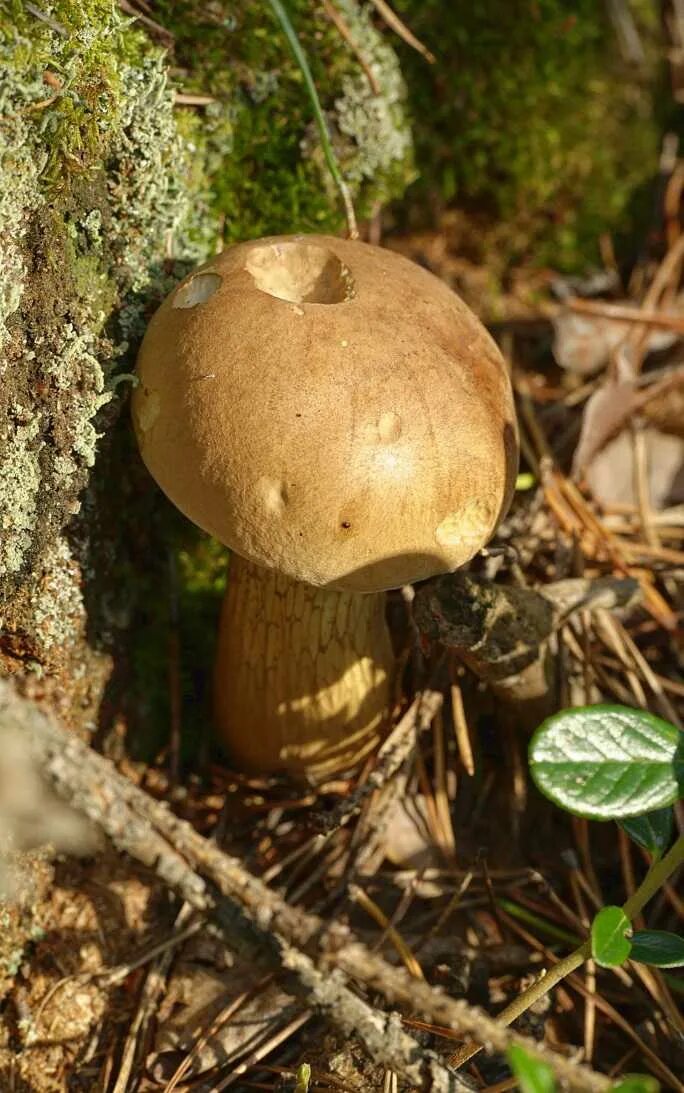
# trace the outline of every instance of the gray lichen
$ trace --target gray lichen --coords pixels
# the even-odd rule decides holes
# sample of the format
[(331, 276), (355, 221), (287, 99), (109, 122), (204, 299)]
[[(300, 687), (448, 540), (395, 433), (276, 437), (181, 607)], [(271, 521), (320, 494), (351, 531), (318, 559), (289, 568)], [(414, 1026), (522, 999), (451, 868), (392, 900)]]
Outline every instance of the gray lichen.
[(361, 7), (351, 0), (337, 0), (337, 6), (344, 17), (355, 42), (359, 43), (365, 60), (376, 81), (379, 94), (374, 92), (366, 75), (361, 69), (344, 77), (342, 83), (342, 95), (335, 100), (337, 127), (352, 143), (357, 154), (344, 161), (347, 181), (356, 187), (379, 176), (389, 176), (394, 172), (405, 171), (412, 154), (412, 135), (406, 120), (407, 90), (396, 55), (385, 39), (373, 25), (368, 7)]
[[(0, 115), (2, 122), (0, 129), (0, 254), (2, 258), (2, 269), (0, 275), (0, 352), (10, 338), (7, 326), (8, 319), (17, 311), (21, 299), (25, 270), (22, 244), (31, 213), (41, 202), (38, 180), (47, 160), (47, 150), (38, 148), (32, 140), (27, 110), (45, 96), (46, 89), (41, 72), (24, 72), (20, 78), (0, 78)], [(0, 356), (0, 378), (6, 370), (7, 364)], [(23, 43), (20, 38), (17, 43), (18, 50)]]
[(0, 445), (6, 445), (7, 454), (0, 463), (0, 574), (18, 572), (31, 544), (31, 538), (36, 516), (38, 495), (41, 484), (39, 461), (41, 443), (38, 439), (40, 432), (40, 417), (15, 404), (7, 414), (4, 435), (0, 434)]
[(31, 591), (31, 605), (33, 618), (42, 656), (47, 660), (57, 645), (65, 643), (74, 644), (82, 635), (85, 627), (86, 617), (82, 591), (80, 568), (66, 540), (61, 536), (45, 553), (38, 578)]

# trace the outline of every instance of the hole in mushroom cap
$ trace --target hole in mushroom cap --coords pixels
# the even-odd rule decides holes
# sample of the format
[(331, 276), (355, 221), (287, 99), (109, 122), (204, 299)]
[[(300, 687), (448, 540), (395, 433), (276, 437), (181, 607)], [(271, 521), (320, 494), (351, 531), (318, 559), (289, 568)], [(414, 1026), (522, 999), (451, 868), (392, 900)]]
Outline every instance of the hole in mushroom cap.
[(215, 273), (208, 272), (197, 274), (177, 290), (172, 301), (172, 307), (187, 309), (206, 302), (217, 290), (221, 283), (221, 276)]
[(276, 298), (296, 304), (306, 303), (329, 304), (341, 303), (352, 298), (354, 294), (354, 283), (350, 272), (331, 250), (314, 244), (293, 241), (254, 247), (249, 253), (245, 268), (252, 277), (258, 290)]

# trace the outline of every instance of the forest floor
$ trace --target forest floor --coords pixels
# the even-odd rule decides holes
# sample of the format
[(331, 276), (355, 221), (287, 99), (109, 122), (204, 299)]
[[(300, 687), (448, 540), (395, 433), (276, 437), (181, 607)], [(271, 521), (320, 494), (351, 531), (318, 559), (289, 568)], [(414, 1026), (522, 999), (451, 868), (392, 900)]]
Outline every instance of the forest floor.
[[(495, 1015), (535, 977), (581, 940), (597, 907), (625, 900), (645, 872), (642, 853), (617, 826), (569, 818), (540, 796), (529, 781), (526, 758), (530, 717), (498, 697), (453, 655), (438, 686), (430, 683), (444, 650), (416, 637), (408, 606), (398, 592), (390, 598), (389, 614), (404, 670), (396, 694), (395, 725), (405, 717), (416, 693), (437, 692), (410, 760), (379, 790), (359, 795), (374, 766), (306, 793), (283, 781), (248, 780), (214, 759), (176, 783), (168, 772), (168, 750), (153, 764), (118, 761), (128, 778), (239, 860), (295, 908), (342, 924), (389, 962)], [(517, 399), (523, 455), (516, 499), (492, 547), (471, 569), (500, 583), (532, 588), (571, 578), (632, 578), (637, 590), (629, 605), (574, 611), (550, 636), (552, 709), (603, 701), (645, 708), (681, 726), (684, 713), (681, 632), (684, 562), (684, 463), (673, 467), (672, 450), (682, 455), (683, 353), (678, 343), (647, 352), (663, 325), (614, 323), (609, 308), (617, 303), (679, 315), (676, 297), (683, 245), (675, 238), (664, 262), (652, 264), (624, 288), (609, 269), (597, 296), (591, 284), (562, 281), (550, 271), (519, 271), (502, 294), (491, 295), (487, 271), (458, 257), (458, 223), (448, 218), (439, 230), (387, 240), (454, 286), (490, 325), (511, 368)], [(371, 1093), (408, 1087), (296, 994), (277, 965), (264, 974), (205, 917), (173, 895), (152, 864), (144, 865), (108, 845), (96, 856), (35, 865), (32, 942), (17, 955), (0, 1035), (0, 1088), (17, 1093), (255, 1089)], [(524, 1017), (518, 1026), (540, 1042), (607, 1075), (652, 1072), (664, 1090), (681, 1089), (681, 980), (636, 964), (607, 971), (588, 962)], [(517, 1088), (503, 1054), (479, 1054), (460, 1072), (474, 1089), (494, 1093)], [(405, 1004), (400, 1007), (404, 1029), (446, 1064), (460, 1042), (451, 1032), (417, 1018)], [(675, 887), (666, 887), (648, 912), (650, 927), (674, 930), (684, 908)], [(360, 993), (372, 1008), (389, 1009), (379, 994)], [(173, 690), (185, 649), (169, 667)], [(621, 364), (620, 345), (632, 348)], [(589, 298), (597, 314), (581, 310)], [(301, 1066), (312, 1066), (309, 1086)]]

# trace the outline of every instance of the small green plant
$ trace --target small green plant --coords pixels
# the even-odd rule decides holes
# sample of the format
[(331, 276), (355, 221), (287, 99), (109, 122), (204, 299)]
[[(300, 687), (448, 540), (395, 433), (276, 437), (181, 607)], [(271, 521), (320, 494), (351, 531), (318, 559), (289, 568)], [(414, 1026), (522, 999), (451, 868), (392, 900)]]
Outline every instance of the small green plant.
[(296, 1083), (294, 1093), (308, 1093), (311, 1079), (311, 1065), (305, 1062), (298, 1067), (296, 1074)]
[(575, 952), (590, 956), (602, 967), (615, 967), (630, 959), (665, 968), (684, 967), (684, 938), (664, 931), (644, 930), (632, 932), (631, 921), (684, 859), (684, 837), (680, 837), (668, 851), (673, 829), (672, 805), (684, 795), (684, 735), (673, 725), (645, 711), (614, 705), (599, 705), (562, 711), (546, 720), (532, 738), (529, 750), (530, 773), (539, 789), (555, 803), (576, 815), (588, 818), (617, 820), (629, 836), (650, 854), (651, 865), (640, 887), (623, 907), (609, 906), (602, 908), (592, 920), (590, 940)]
[[(590, 937), (537, 980), (498, 1016), (502, 1024), (510, 1025), (551, 988), (590, 958), (603, 967), (616, 967), (629, 959), (660, 968), (684, 967), (684, 937), (658, 930), (632, 930), (632, 921), (684, 861), (684, 835), (673, 841), (673, 805), (684, 796), (684, 736), (675, 726), (647, 712), (616, 705), (597, 705), (561, 711), (545, 721), (533, 735), (528, 752), (531, 776), (542, 793), (565, 810), (583, 818), (618, 821), (630, 838), (649, 853), (651, 863), (641, 884), (623, 906), (607, 906), (598, 911), (591, 925)], [(522, 1093), (552, 1093), (556, 1088), (552, 1074), (518, 1045), (511, 1046), (509, 1061)], [(658, 1093), (659, 1085), (651, 1076), (625, 1076), (613, 1087), (613, 1093)], [(458, 1058), (459, 1065), (475, 1053), (472, 1049)]]

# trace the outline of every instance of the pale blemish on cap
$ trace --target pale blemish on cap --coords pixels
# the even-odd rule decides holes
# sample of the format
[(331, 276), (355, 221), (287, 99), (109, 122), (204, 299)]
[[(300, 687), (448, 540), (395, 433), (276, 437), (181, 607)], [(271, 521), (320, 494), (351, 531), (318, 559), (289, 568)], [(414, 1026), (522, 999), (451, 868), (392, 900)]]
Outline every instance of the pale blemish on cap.
[(381, 414), (377, 423), (377, 432), (380, 441), (384, 443), (391, 443), (397, 441), (401, 435), (402, 429), (402, 422), (400, 416), (394, 412), (390, 411)]
[(188, 309), (204, 303), (216, 292), (221, 283), (221, 275), (211, 272), (203, 272), (195, 275), (178, 289), (173, 297), (172, 304), (173, 309)]
[(257, 484), (257, 488), (265, 508), (268, 513), (275, 516), (281, 516), (288, 502), (288, 492), (286, 484), (276, 479), (266, 477), (262, 477)]
[(474, 500), (467, 503), (461, 510), (448, 514), (441, 522), (435, 530), (435, 538), (438, 544), (444, 548), (463, 546), (482, 545), (489, 535), (493, 522), (491, 506), (484, 501)]
[(136, 401), (134, 410), (136, 422), (140, 432), (145, 433), (150, 430), (156, 421), (160, 413), (161, 407), (161, 401), (159, 392), (143, 387), (139, 391), (139, 396)]

